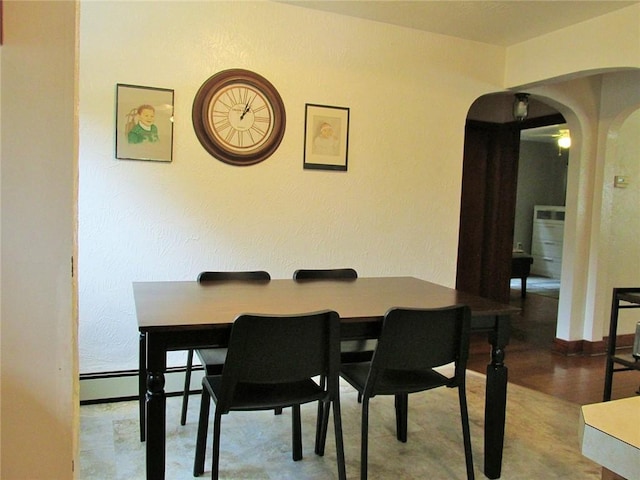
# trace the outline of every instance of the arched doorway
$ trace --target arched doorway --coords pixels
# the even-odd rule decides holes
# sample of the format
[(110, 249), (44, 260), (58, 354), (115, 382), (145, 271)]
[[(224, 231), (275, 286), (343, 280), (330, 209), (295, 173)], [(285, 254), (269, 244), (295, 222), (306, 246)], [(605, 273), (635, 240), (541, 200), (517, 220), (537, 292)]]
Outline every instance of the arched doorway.
[(499, 301), (509, 302), (509, 294), (518, 179), (518, 165), (521, 130), (566, 122), (564, 117), (551, 107), (534, 99), (530, 99), (529, 116), (525, 121), (517, 122), (512, 117), (513, 94), (508, 92), (486, 95), (478, 99), (470, 108), (466, 123), (458, 254), (456, 288)]

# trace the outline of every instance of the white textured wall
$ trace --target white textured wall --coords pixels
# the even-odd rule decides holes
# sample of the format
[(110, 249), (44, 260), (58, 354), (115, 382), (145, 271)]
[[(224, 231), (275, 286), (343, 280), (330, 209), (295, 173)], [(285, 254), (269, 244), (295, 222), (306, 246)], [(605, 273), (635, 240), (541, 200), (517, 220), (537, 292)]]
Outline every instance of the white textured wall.
[[(640, 222), (640, 110), (636, 110), (622, 123), (617, 134), (618, 141), (614, 161), (606, 171), (606, 182), (607, 188), (613, 196), (612, 202), (611, 235), (612, 244), (611, 275), (614, 279), (616, 286), (634, 286), (640, 284)], [(622, 189), (613, 187), (613, 179), (614, 175), (622, 175), (626, 177), (629, 183), (627, 188)]]
[[(592, 163), (593, 183), (593, 208), (589, 244), (590, 250), (588, 258), (583, 263), (591, 271), (586, 291), (588, 296), (586, 304), (583, 338), (598, 340), (608, 333), (612, 288), (625, 285), (629, 281), (636, 286), (640, 285), (640, 249), (638, 239), (640, 225), (635, 218), (623, 219), (632, 211), (636, 217), (640, 207), (636, 193), (640, 179), (637, 175), (638, 170), (630, 164), (638, 161), (638, 140), (640, 133), (634, 112), (640, 108), (640, 70), (618, 72), (604, 75), (599, 86), (598, 123), (591, 139), (596, 157)], [(630, 186), (623, 191), (613, 188), (613, 176), (624, 170), (629, 171)], [(634, 330), (630, 322), (623, 322), (617, 333), (628, 333)], [(635, 160), (629, 160), (629, 152), (634, 152)], [(624, 266), (618, 262), (624, 261)]]
[[(605, 205), (609, 210), (610, 217), (606, 220), (608, 259), (608, 279), (603, 289), (606, 293), (603, 301), (610, 301), (612, 287), (640, 287), (640, 214), (640, 109), (638, 109), (612, 130), (612, 145), (610, 149), (611, 160), (605, 168)], [(619, 333), (631, 333), (635, 331), (635, 323), (640, 321), (640, 310), (625, 310), (620, 313), (620, 319), (618, 329)], [(615, 175), (624, 175), (629, 183), (626, 188), (613, 188)], [(604, 321), (604, 335), (608, 335), (608, 321)], [(606, 315), (610, 310), (605, 310)]]
[[(570, 268), (564, 277), (557, 337), (569, 340), (600, 340), (608, 286), (607, 244), (600, 221), (603, 163), (612, 161), (604, 152), (600, 114), (602, 77), (571, 81), (585, 73), (640, 65), (639, 5), (505, 49), (272, 2), (156, 2), (89, 2), (81, 4), (79, 249), (80, 357), (82, 373), (137, 367), (137, 327), (131, 288), (131, 281), (192, 279), (203, 269), (268, 269), (275, 278), (289, 277), (297, 267), (353, 266), (363, 275), (412, 275), (453, 286), (455, 273), (464, 123), (468, 108), (481, 95), (510, 87), (547, 81), (526, 90), (541, 93), (573, 123), (577, 144), (572, 150), (568, 189), (571, 252), (565, 252)], [(238, 66), (263, 74), (278, 87), (287, 108), (287, 131), (279, 150), (267, 161), (251, 167), (231, 167), (210, 157), (198, 143), (191, 125), (191, 104), (198, 87), (213, 73)], [(170, 164), (116, 160), (114, 153), (115, 86), (118, 82), (175, 89), (174, 161)], [(349, 172), (303, 171), (302, 164), (305, 102), (351, 108)], [(608, 109), (620, 113), (626, 101), (604, 95)], [(552, 77), (563, 79), (554, 88)], [(175, 353), (169, 364), (181, 361)]]
[[(80, 355), (82, 372), (137, 368), (137, 329), (131, 281), (193, 279), (202, 269), (266, 269), (276, 278), (290, 277), (295, 268), (353, 266), (363, 275), (412, 275), (453, 286), (455, 279), (464, 126), (467, 109), (478, 95), (501, 88), (504, 49), (271, 2), (161, 2), (150, 8), (147, 2), (84, 2), (81, 11), (79, 260), (80, 284)], [(211, 158), (199, 144), (191, 126), (191, 104), (198, 87), (212, 74), (232, 67), (248, 68), (265, 76), (278, 88), (287, 109), (287, 130), (279, 150), (265, 162), (251, 167), (232, 167)], [(114, 154), (114, 103), (116, 82), (175, 89), (174, 161), (170, 164), (116, 160)], [(305, 103), (350, 107), (349, 172), (303, 171), (302, 166)]]

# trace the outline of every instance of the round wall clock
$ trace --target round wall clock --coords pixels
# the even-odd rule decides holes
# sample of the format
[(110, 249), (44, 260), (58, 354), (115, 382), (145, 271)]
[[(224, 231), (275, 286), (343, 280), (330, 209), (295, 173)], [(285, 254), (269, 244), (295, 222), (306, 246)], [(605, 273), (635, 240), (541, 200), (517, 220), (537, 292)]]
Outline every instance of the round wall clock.
[(272, 84), (259, 74), (244, 69), (230, 69), (215, 74), (203, 83), (196, 95), (193, 104), (192, 117), (195, 133), (201, 144), (214, 157), (226, 163), (234, 165), (251, 165), (261, 162), (273, 154), (278, 147), (284, 135), (286, 120), (284, 104), (278, 92)]

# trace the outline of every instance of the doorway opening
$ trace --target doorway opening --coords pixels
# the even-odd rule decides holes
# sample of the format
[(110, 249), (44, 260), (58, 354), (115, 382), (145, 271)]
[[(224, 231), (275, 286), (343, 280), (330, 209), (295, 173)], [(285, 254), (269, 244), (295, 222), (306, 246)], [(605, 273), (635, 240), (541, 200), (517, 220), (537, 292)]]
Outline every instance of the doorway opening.
[[(526, 288), (526, 292), (558, 299), (560, 288), (568, 166), (570, 147), (570, 132), (566, 123), (524, 129), (521, 132), (518, 165), (517, 191), (514, 230), (513, 249), (514, 254), (530, 256), (532, 262)], [(521, 292), (521, 282), (512, 278), (510, 287), (512, 296)]]

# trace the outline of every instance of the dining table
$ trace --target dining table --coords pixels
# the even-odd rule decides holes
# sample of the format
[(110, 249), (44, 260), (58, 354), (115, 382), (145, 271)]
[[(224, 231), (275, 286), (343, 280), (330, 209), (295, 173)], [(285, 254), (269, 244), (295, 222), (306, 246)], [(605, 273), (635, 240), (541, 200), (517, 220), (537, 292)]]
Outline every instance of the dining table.
[(519, 312), (518, 308), (414, 277), (362, 277), (348, 280), (310, 280), (276, 279), (266, 282), (227, 282), (208, 285), (192, 281), (165, 281), (133, 282), (133, 291), (139, 334), (140, 355), (139, 380), (141, 440), (146, 442), (146, 479), (161, 480), (165, 478), (166, 396), (164, 385), (167, 366), (167, 352), (205, 347), (226, 346), (236, 317), (244, 313), (271, 314), (289, 314), (311, 312), (329, 309), (339, 313), (341, 321), (341, 336), (342, 340), (378, 338), (384, 315), (391, 307), (432, 308), (463, 304), (469, 306), (472, 316), (472, 332), (486, 332), (488, 341), (484, 422), (484, 475), (492, 480), (501, 476), (507, 392), (507, 368), (504, 363), (505, 349), (509, 338), (510, 316)]

